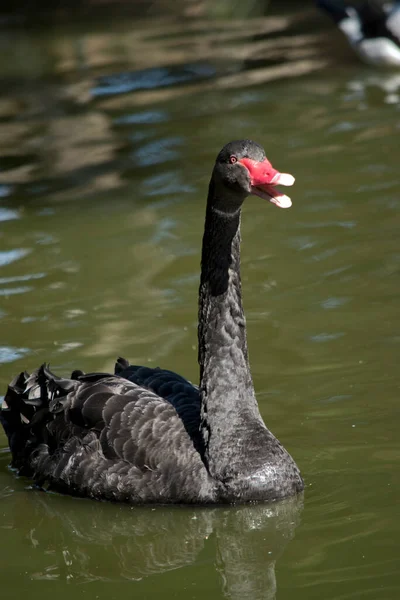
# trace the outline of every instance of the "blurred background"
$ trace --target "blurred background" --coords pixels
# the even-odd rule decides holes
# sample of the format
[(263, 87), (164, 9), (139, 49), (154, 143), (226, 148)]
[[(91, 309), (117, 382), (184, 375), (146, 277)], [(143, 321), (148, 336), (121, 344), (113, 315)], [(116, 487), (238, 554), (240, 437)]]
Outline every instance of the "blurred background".
[(38, 492), (8, 469), (9, 457), (5, 435), (0, 431), (1, 598), (14, 598), (26, 592), (42, 597), (120, 598), (128, 593), (140, 598), (270, 598), (395, 600), (399, 595), (398, 511), (400, 442), (399, 385), (399, 192), (400, 68), (386, 69), (364, 64), (332, 18), (310, 1), (167, 0), (65, 1), (2, 0), (0, 14), (0, 381), (3, 391), (14, 374), (47, 361), (61, 375), (75, 368), (110, 372), (119, 354), (136, 363), (173, 369), (197, 383), (197, 291), (206, 194), (213, 163), (220, 148), (231, 139), (251, 138), (262, 144), (275, 168), (295, 175), (291, 211), (281, 211), (253, 197), (246, 202), (242, 222), (242, 277), (251, 365), (260, 408), (266, 422), (297, 460), (306, 481), (305, 498), (269, 506), (203, 509), (121, 507)]

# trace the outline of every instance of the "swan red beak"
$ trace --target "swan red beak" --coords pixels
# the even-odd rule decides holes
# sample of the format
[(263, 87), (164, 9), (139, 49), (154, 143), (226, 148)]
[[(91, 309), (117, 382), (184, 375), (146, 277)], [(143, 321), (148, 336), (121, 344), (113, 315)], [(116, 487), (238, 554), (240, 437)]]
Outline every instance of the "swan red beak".
[(292, 205), (291, 198), (275, 189), (276, 185), (292, 186), (295, 180), (293, 176), (287, 173), (281, 173), (272, 167), (267, 158), (260, 162), (248, 158), (238, 159), (242, 165), (246, 167), (250, 174), (251, 182), (251, 194), (266, 199), (282, 208), (288, 208)]

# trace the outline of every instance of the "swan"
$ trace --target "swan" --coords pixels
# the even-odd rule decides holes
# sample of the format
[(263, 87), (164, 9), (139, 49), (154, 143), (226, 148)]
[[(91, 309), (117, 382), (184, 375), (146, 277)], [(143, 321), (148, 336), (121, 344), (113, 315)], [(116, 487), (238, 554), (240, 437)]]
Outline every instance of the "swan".
[(249, 139), (229, 143), (218, 153), (209, 186), (202, 251), (199, 296), (198, 359), (200, 367), (200, 386), (195, 386), (178, 374), (164, 369), (133, 366), (122, 357), (117, 360), (114, 374), (73, 372), (70, 378), (57, 377), (45, 364), (29, 375), (26, 371), (16, 376), (9, 386), (0, 414), (0, 419), (9, 441), (13, 467), (22, 475), (32, 478), (38, 486), (74, 495), (133, 504), (156, 503), (209, 504), (275, 500), (294, 495), (303, 490), (304, 483), (296, 463), (264, 423), (259, 411), (249, 366), (240, 277), (240, 221), (242, 204), (248, 195), (257, 195), (283, 208), (291, 207), (291, 199), (276, 189), (276, 185), (293, 185), (294, 177), (273, 168), (261, 146)]
[(350, 44), (362, 60), (368, 64), (375, 66), (392, 67), (400, 67), (400, 1), (388, 6), (380, 4), (373, 0), (368, 0), (357, 7), (345, 4), (339, 0), (318, 0), (317, 5), (328, 13), (347, 38)]

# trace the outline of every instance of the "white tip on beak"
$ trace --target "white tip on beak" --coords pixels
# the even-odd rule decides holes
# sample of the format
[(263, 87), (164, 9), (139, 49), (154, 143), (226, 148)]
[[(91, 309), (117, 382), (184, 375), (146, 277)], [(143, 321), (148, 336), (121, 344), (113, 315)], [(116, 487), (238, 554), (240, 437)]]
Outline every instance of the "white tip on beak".
[(270, 199), (271, 202), (276, 204), (278, 207), (283, 208), (289, 208), (292, 206), (292, 202), (290, 198), (286, 195), (280, 195), (274, 197)]
[(274, 185), (292, 186), (295, 182), (295, 178), (290, 174), (286, 173), (278, 173), (274, 178), (272, 182), (270, 182)]

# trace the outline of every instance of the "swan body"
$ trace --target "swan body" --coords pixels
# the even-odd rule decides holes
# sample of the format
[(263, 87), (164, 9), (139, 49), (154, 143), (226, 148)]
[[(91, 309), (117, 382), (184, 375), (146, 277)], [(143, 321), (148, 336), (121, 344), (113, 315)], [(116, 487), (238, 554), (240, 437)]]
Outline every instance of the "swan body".
[(202, 255), (202, 265), (199, 295), (199, 326), (198, 330), (200, 377), (199, 388), (172, 371), (130, 365), (125, 359), (118, 359), (114, 374), (73, 372), (70, 378), (57, 377), (45, 364), (31, 374), (21, 373), (10, 383), (0, 414), (0, 419), (7, 434), (12, 455), (12, 465), (20, 474), (30, 476), (40, 486), (71, 494), (134, 504), (153, 503), (231, 503), (280, 499), (300, 492), (304, 486), (299, 470), (293, 459), (265, 425), (259, 412), (249, 367), (245, 323), (241, 298), (240, 265), (240, 215), (244, 198), (251, 194), (267, 199), (281, 207), (291, 206), (290, 198), (275, 189), (275, 184), (292, 185), (294, 178), (273, 169), (261, 147), (247, 139), (226, 145), (217, 157), (209, 187)]
[(359, 57), (367, 64), (380, 67), (400, 67), (400, 2), (396, 2), (389, 7), (383, 6), (373, 0), (369, 0), (356, 7), (341, 3), (340, 0), (318, 0), (317, 4), (328, 13), (335, 22)]

